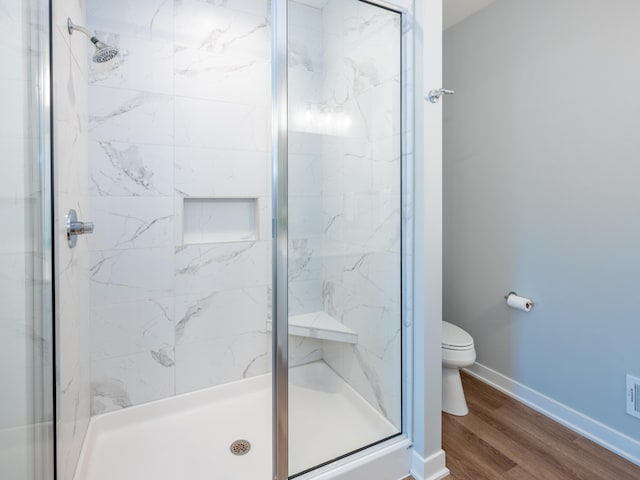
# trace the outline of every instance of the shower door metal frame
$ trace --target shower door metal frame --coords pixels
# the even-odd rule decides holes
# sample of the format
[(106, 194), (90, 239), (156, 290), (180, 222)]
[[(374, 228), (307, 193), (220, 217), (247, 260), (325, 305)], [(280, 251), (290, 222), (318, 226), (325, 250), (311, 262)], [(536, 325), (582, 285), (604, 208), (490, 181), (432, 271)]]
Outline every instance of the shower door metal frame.
[[(288, 409), (289, 366), (288, 357), (288, 28), (288, 0), (272, 0), (271, 6), (272, 28), (272, 189), (272, 250), (273, 254), (272, 283), (272, 428), (272, 480), (289, 480)], [(408, 290), (413, 288), (412, 281), (405, 282), (405, 274), (412, 278), (412, 267), (405, 254), (413, 248), (412, 240), (405, 246), (407, 232), (412, 236), (413, 228), (401, 221), (401, 294), (402, 304), (400, 317), (401, 327), (401, 431), (389, 438), (337, 458), (338, 462), (352, 456), (403, 438), (411, 441), (413, 415), (411, 386), (413, 346), (412, 320), (405, 318), (404, 303), (409, 301)], [(358, 0), (365, 3), (397, 13), (401, 18), (400, 59), (400, 84), (401, 180), (400, 197), (402, 216), (404, 220), (405, 202), (413, 202), (413, 189), (410, 183), (413, 172), (413, 154), (406, 158), (405, 153), (411, 151), (407, 143), (411, 141), (405, 129), (405, 122), (414, 115), (411, 100), (416, 93), (407, 91), (406, 77), (409, 60), (407, 56), (407, 33), (410, 29), (408, 10), (386, 0)]]
[(272, 390), (273, 434), (272, 455), (273, 480), (288, 480), (288, 288), (288, 0), (272, 0), (272, 141), (273, 181), (272, 196), (272, 242), (273, 252), (272, 285), (273, 292), (272, 305)]

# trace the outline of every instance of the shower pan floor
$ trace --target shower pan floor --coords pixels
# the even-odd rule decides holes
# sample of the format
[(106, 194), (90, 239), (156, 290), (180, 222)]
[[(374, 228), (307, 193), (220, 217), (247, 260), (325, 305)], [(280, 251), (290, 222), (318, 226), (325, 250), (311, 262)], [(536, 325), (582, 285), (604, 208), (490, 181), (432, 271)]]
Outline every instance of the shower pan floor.
[[(196, 480), (267, 480), (271, 478), (271, 375), (268, 374), (98, 416), (92, 418), (76, 475), (76, 480), (138, 480), (142, 479), (167, 480), (183, 479)], [(398, 430), (322, 361), (290, 369), (289, 418), (290, 474), (299, 472), (395, 434)], [(251, 442), (251, 450), (243, 456), (232, 455), (230, 448), (233, 442), (242, 439)]]

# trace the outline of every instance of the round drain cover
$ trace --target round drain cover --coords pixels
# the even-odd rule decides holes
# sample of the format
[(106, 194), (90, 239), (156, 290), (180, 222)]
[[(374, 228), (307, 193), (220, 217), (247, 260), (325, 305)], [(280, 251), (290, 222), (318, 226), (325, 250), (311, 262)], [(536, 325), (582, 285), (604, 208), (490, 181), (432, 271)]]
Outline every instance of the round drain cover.
[(230, 446), (230, 450), (232, 454), (240, 456), (248, 453), (251, 449), (251, 445), (249, 441), (242, 439), (233, 442)]

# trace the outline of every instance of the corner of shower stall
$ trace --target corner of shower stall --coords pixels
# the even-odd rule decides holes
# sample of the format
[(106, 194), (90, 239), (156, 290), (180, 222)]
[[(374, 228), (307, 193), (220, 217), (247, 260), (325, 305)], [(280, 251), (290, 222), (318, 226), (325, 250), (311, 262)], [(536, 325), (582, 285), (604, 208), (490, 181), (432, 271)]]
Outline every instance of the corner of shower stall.
[[(412, 222), (413, 102), (412, 81), (412, 3), (351, 0), (228, 0), (220, 3), (201, 0), (86, 0), (53, 4), (53, 55), (58, 466), (58, 480), (213, 478), (396, 479), (409, 473)], [(96, 63), (90, 38), (68, 32), (68, 18), (119, 51), (109, 62)], [(80, 221), (95, 223), (94, 233), (79, 236), (73, 249), (66, 240), (68, 210), (76, 210)], [(273, 346), (272, 334), (286, 342)]]

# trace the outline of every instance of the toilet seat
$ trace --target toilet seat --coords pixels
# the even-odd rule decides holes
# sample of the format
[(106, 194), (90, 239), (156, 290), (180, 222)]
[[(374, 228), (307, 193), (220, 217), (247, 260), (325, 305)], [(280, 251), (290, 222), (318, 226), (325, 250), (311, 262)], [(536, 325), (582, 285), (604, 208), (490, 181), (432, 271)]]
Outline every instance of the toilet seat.
[(474, 342), (472, 337), (465, 331), (463, 329), (445, 321), (442, 321), (442, 348), (449, 350), (469, 350), (474, 348)]

